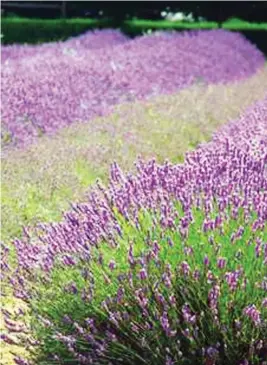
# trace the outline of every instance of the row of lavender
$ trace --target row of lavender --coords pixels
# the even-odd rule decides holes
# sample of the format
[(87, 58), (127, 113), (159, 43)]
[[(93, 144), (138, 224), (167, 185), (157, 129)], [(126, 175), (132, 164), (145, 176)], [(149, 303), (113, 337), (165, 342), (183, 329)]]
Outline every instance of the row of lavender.
[[(26, 299), (35, 319), (30, 327), (35, 338), (29, 342), (36, 345), (35, 355), (39, 364), (53, 363), (58, 364), (160, 364), (251, 365), (266, 364), (267, 288), (266, 268), (267, 260), (267, 137), (267, 94), (265, 99), (252, 107), (239, 119), (222, 128), (210, 142), (187, 154), (185, 164), (173, 165), (167, 162), (161, 167), (154, 161), (137, 163), (137, 175), (124, 175), (116, 163), (112, 166), (109, 187), (98, 186), (85, 204), (77, 204), (66, 214), (62, 223), (38, 226), (35, 232), (25, 231), (24, 239), (13, 242), (18, 259), (16, 272), (10, 280), (16, 297)], [(24, 331), (6, 312), (6, 324), (10, 331)], [(8, 263), (3, 260), (4, 272), (8, 275)], [(23, 360), (17, 357), (16, 364), (24, 364)]]
[(26, 57), (34, 57), (38, 55), (41, 55), (52, 52), (58, 56), (60, 56), (65, 53), (72, 52), (73, 55), (82, 52), (82, 50), (91, 50), (103, 48), (111, 47), (128, 42), (130, 40), (127, 36), (120, 32), (107, 29), (109, 30), (100, 31), (98, 30), (87, 32), (77, 37), (69, 38), (68, 40), (64, 41), (46, 43), (42, 43), (38, 45), (23, 45), (19, 44), (15, 45), (8, 45), (3, 47), (1, 52), (2, 56), (2, 63), (8, 63), (12, 60), (20, 61)]
[(2, 76), (1, 93), (2, 135), (4, 144), (18, 144), (28, 142), (40, 135), (53, 132), (76, 121), (87, 121), (96, 116), (107, 114), (113, 106), (119, 103), (145, 98), (163, 93), (171, 93), (201, 80), (208, 83), (217, 83), (237, 80), (252, 74), (264, 64), (264, 58), (260, 51), (239, 34), (219, 30), (176, 33), (160, 33), (129, 39), (118, 32), (109, 30), (90, 33), (64, 42), (33, 46), (2, 46)]

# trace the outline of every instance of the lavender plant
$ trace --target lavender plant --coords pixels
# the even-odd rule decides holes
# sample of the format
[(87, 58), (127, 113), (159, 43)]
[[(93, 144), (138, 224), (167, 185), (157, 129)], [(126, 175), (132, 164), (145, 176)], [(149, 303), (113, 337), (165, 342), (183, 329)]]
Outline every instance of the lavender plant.
[[(266, 167), (267, 149), (266, 131), (267, 97), (248, 110), (241, 118), (228, 124), (215, 134), (212, 141), (187, 154), (185, 163), (179, 165), (165, 164), (157, 165), (154, 159), (146, 164), (140, 159), (136, 166), (138, 174), (124, 174), (116, 163), (112, 164), (109, 187), (105, 189), (99, 182), (98, 189), (92, 192), (87, 203), (73, 205), (72, 211), (66, 213), (64, 221), (57, 224), (39, 226), (34, 234), (26, 230), (24, 238), (13, 243), (17, 254), (17, 269), (10, 280), (15, 296), (27, 300), (34, 319), (31, 326), (36, 347), (33, 352), (38, 364), (56, 363), (61, 364), (194, 364), (217, 365), (264, 364), (266, 352), (266, 312), (267, 202), (266, 198), (267, 184)], [(12, 331), (16, 324), (7, 318), (7, 326)], [(7, 260), (3, 260), (5, 272), (9, 272)], [(16, 358), (18, 364), (25, 360)]]

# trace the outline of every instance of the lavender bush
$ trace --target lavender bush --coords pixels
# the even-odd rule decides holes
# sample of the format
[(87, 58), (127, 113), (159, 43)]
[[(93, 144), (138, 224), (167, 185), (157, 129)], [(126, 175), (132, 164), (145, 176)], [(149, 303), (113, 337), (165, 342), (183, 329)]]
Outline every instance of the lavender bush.
[[(64, 221), (58, 224), (39, 225), (35, 233), (26, 230), (24, 239), (14, 241), (18, 261), (16, 271), (10, 280), (15, 296), (28, 302), (34, 319), (31, 328), (35, 336), (30, 345), (38, 346), (34, 352), (38, 364), (56, 363), (61, 364), (159, 364), (252, 365), (265, 364), (267, 347), (266, 338), (266, 305), (267, 211), (267, 178), (266, 173), (267, 151), (266, 129), (267, 95), (265, 99), (249, 109), (241, 118), (228, 124), (215, 134), (212, 141), (187, 154), (185, 163), (179, 165), (165, 164), (157, 165), (154, 159), (146, 164), (140, 159), (136, 166), (138, 175), (124, 174), (116, 163), (112, 164), (109, 187), (105, 189), (99, 182), (98, 189), (91, 193), (88, 203), (73, 205), (72, 211), (66, 213)], [(11, 332), (16, 328), (20, 333), (28, 329), (18, 328), (6, 313), (6, 323)], [(3, 259), (4, 274), (9, 272), (8, 262)], [(17, 357), (16, 364), (22, 364), (24, 360)]]
[[(202, 79), (206, 83), (220, 83), (238, 80), (251, 75), (264, 64), (264, 55), (239, 34), (220, 30), (179, 33), (158, 33), (126, 41), (124, 37), (116, 33), (103, 33), (104, 39), (111, 40), (112, 47), (106, 47), (108, 41), (102, 42), (101, 33), (84, 35), (81, 39), (71, 40), (59, 45), (56, 44), (24, 48), (20, 46), (3, 48), (2, 81), (2, 103), (1, 108), (4, 144), (17, 144), (29, 142), (34, 138), (47, 133), (52, 133), (62, 127), (77, 121), (87, 121), (97, 116), (105, 115), (111, 111), (113, 106), (122, 102), (141, 99), (162, 93), (172, 93)], [(91, 43), (94, 38), (96, 46), (92, 50)]]

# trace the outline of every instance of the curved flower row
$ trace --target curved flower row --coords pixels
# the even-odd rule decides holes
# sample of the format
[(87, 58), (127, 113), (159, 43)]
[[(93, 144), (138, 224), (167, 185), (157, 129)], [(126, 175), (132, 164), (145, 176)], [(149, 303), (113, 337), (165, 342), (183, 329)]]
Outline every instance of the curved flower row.
[[(106, 39), (114, 39), (115, 47), (104, 47), (92, 50), (90, 47), (92, 39), (96, 38), (96, 44), (101, 41), (101, 33), (84, 35), (82, 39), (70, 40), (71, 48), (66, 51), (65, 46), (49, 45), (28, 48), (21, 60), (17, 56), (20, 52), (15, 47), (8, 50), (10, 59), (2, 65), (2, 103), (1, 108), (3, 131), (6, 141), (13, 143), (26, 142), (37, 136), (54, 131), (77, 120), (86, 121), (94, 117), (108, 113), (115, 104), (130, 100), (142, 99), (156, 94), (173, 92), (199, 81), (201, 79), (208, 83), (216, 83), (232, 81), (251, 75), (264, 63), (264, 57), (258, 50), (240, 35), (222, 30), (187, 32), (181, 34), (173, 33), (158, 33), (151, 36), (144, 36), (128, 41), (117, 34), (103, 32), (104, 40), (103, 44), (107, 45)], [(39, 50), (46, 48), (45, 53)]]
[[(140, 160), (137, 164), (137, 175), (125, 175), (116, 163), (112, 165), (109, 188), (99, 187), (90, 195), (88, 203), (73, 205), (72, 211), (66, 213), (63, 223), (38, 226), (37, 237), (26, 230), (24, 239), (14, 241), (18, 262), (16, 273), (10, 280), (16, 296), (31, 303), (34, 314), (40, 316), (38, 323), (33, 324), (37, 338), (36, 345), (41, 346), (43, 352), (39, 361), (43, 359), (65, 364), (71, 361), (76, 364), (165, 364), (186, 363), (221, 365), (239, 364), (254, 365), (263, 364), (267, 346), (264, 336), (266, 329), (266, 277), (264, 273), (267, 262), (267, 138), (267, 94), (265, 99), (249, 109), (239, 120), (234, 121), (215, 134), (212, 141), (187, 154), (184, 165), (173, 165), (167, 162), (160, 167), (154, 160), (147, 163)], [(15, 324), (7, 318), (6, 323), (11, 332)], [(3, 269), (9, 271), (5, 258), (2, 263)], [(41, 276), (35, 275), (41, 267)]]
[(221, 128), (219, 132), (215, 134), (211, 142), (198, 147), (196, 151), (187, 153), (186, 162), (181, 165), (173, 165), (169, 163), (159, 167), (154, 160), (147, 163), (140, 160), (136, 166), (138, 172), (136, 176), (125, 176), (115, 162), (111, 168), (110, 184), (107, 190), (100, 186), (95, 192), (90, 195), (89, 202), (84, 204), (73, 205), (73, 210), (65, 214), (65, 220), (61, 223), (56, 224), (40, 225), (42, 245), (28, 242), (28, 234), (21, 240), (15, 240), (19, 267), (30, 268), (40, 264), (49, 269), (58, 253), (67, 253), (88, 252), (88, 239), (91, 245), (95, 245), (104, 239), (108, 241), (116, 239), (111, 233), (120, 229), (114, 212), (114, 208), (128, 220), (134, 219), (138, 225), (137, 213), (141, 209), (155, 209), (161, 205), (166, 206), (164, 210), (167, 215), (164, 219), (165, 224), (174, 224), (175, 220), (173, 204), (173, 200), (178, 201), (182, 204), (185, 217), (181, 219), (183, 229), (185, 234), (190, 224), (190, 209), (195, 204), (205, 204), (205, 228), (214, 227), (215, 221), (210, 217), (214, 204), (219, 207), (216, 223), (220, 225), (225, 218), (225, 210), (228, 205), (233, 206), (233, 214), (241, 207), (249, 214), (251, 209), (256, 212), (258, 217), (254, 227), (263, 227), (266, 221), (266, 190), (266, 158), (267, 97), (246, 111), (240, 119), (236, 120)]

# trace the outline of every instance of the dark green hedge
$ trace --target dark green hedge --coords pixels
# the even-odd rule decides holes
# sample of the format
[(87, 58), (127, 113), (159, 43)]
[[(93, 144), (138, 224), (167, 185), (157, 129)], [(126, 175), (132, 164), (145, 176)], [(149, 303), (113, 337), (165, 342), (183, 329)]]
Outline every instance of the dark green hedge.
[[(75, 19), (30, 19), (13, 17), (15, 18), (2, 18), (2, 32), (3, 36), (1, 40), (3, 44), (24, 43), (39, 43), (60, 40), (64, 40), (68, 38), (82, 33), (90, 29), (113, 27), (115, 26), (113, 21), (109, 19), (83, 19), (79, 18)], [(190, 22), (173, 22), (166, 20), (150, 20), (135, 19), (126, 21), (121, 24), (121, 30), (130, 35), (137, 35), (149, 30), (170, 29), (182, 30), (191, 29), (213, 29), (219, 27), (218, 23), (208, 21), (188, 23)], [(220, 25), (221, 28), (232, 30), (241, 31), (245, 30), (250, 31), (267, 31), (267, 23), (251, 23), (238, 19), (232, 18)]]
[(155, 20), (135, 19), (129, 20), (124, 22), (123, 29), (128, 33), (137, 34), (149, 30), (149, 29), (154, 30), (178, 30), (201, 29), (215, 29), (220, 27), (225, 29), (241, 31), (246, 30), (252, 30), (267, 31), (267, 23), (252, 23), (241, 20), (242, 19), (232, 18), (219, 25), (217, 22), (207, 21), (196, 22), (178, 21), (175, 22), (167, 20)]
[(98, 19), (51, 19), (46, 20), (42, 19), (12, 18), (2, 18), (1, 23), (1, 32), (3, 36), (1, 40), (3, 44), (24, 43), (39, 43), (59, 40), (63, 40), (82, 33), (89, 29), (102, 28), (110, 26), (110, 21), (107, 19), (98, 20)]
[(263, 23), (249, 22), (241, 19), (235, 18), (231, 18), (223, 23), (222, 26), (224, 29), (233, 30), (244, 30), (253, 31), (251, 30), (267, 31), (267, 22)]

